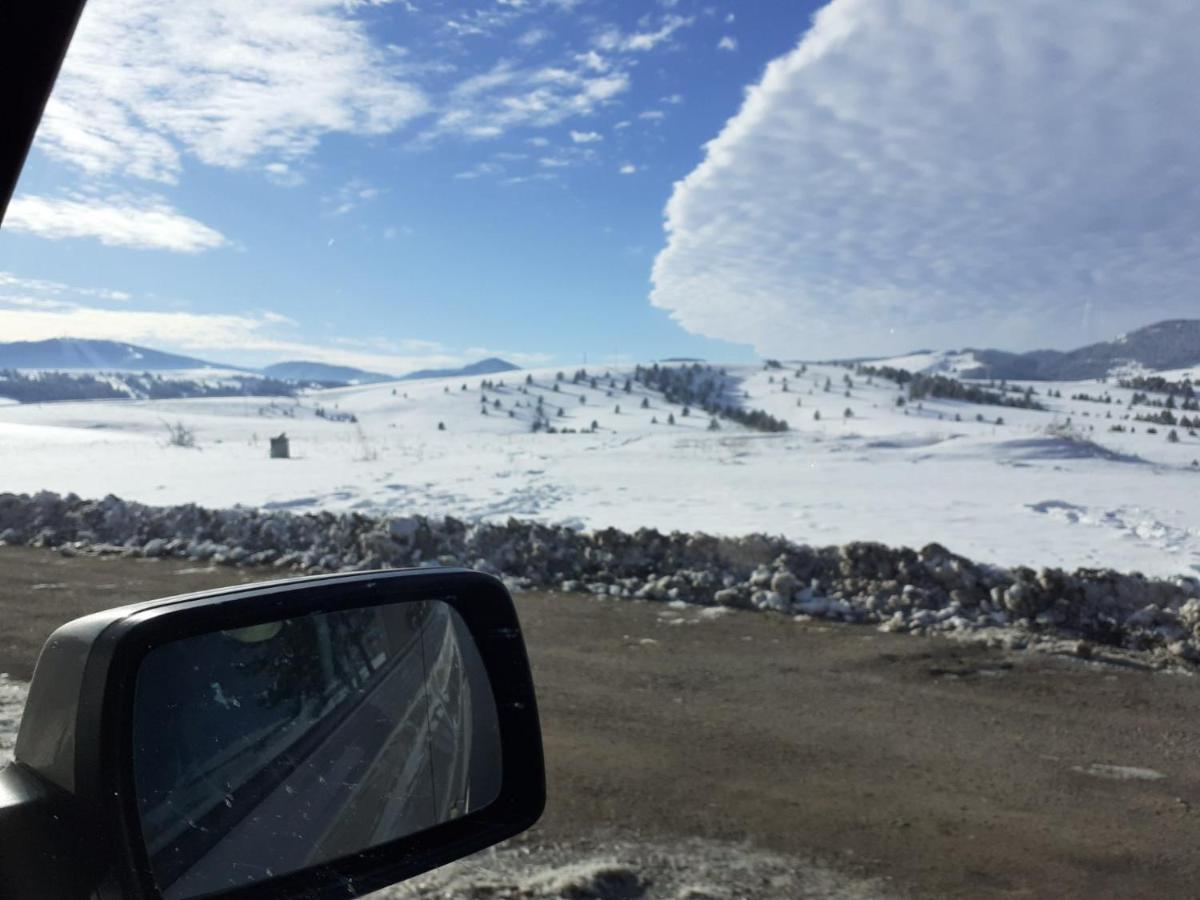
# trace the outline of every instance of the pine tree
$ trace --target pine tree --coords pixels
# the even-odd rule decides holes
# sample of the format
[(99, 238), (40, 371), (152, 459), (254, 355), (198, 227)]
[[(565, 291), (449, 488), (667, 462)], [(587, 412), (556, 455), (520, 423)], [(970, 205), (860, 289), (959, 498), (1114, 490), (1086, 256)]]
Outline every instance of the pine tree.
[(668, 424), (670, 425), (674, 425), (675, 423), (675, 419), (673, 413), (671, 413), (668, 417)]
[(815, 410), (814, 413), (813, 417), (814, 421), (819, 421), (821, 417), (820, 414), (820, 410)]
[(440, 431), (446, 431), (444, 422), (440, 421), (438, 423), (437, 429)]
[(641, 409), (647, 409), (650, 407), (649, 398), (644, 396), (641, 403)]

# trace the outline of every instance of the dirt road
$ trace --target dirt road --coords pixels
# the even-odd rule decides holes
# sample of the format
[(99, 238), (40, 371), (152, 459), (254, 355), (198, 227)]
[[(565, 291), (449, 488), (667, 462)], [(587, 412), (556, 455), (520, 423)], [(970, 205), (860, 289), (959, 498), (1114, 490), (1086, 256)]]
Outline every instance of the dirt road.
[[(697, 838), (735, 842), (820, 863), (850, 876), (875, 876), (897, 895), (960, 897), (1190, 897), (1200, 891), (1200, 683), (1195, 679), (912, 637), (735, 612), (713, 617), (698, 609), (548, 594), (517, 597), (538, 687), (548, 764), (550, 806), (530, 839), (543, 843), (591, 840), (598, 833), (651, 841)], [(66, 559), (47, 551), (1, 548), (0, 558), (0, 671), (26, 679), (41, 639), (67, 617), (118, 603), (245, 580), (253, 575), (226, 569), (200, 571), (169, 561)]]

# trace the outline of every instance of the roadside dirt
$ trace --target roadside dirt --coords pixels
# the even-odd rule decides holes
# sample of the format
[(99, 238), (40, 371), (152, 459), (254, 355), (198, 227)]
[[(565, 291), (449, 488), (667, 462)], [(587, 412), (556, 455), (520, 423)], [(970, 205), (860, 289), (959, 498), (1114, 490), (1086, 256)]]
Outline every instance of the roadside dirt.
[[(534, 669), (545, 738), (550, 802), (542, 822), (515, 845), (536, 848), (612, 840), (634, 846), (697, 840), (742, 846), (871, 881), (886, 893), (926, 897), (1195, 897), (1200, 875), (1200, 682), (1186, 675), (1153, 673), (1053, 657), (736, 612), (715, 616), (698, 609), (540, 593), (517, 597)], [(41, 642), (55, 626), (75, 615), (126, 602), (277, 575), (193, 568), (172, 561), (66, 559), (48, 551), (0, 547), (0, 672), (27, 679)]]

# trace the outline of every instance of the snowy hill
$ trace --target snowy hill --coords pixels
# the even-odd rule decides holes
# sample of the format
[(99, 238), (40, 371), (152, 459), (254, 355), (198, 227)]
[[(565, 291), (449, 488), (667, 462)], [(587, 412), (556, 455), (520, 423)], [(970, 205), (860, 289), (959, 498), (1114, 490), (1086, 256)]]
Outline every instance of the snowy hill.
[(920, 351), (902, 356), (870, 361), (870, 365), (885, 366), (920, 374), (941, 374), (970, 377), (980, 369), (980, 363), (972, 351)]
[(285, 380), (347, 384), (356, 384), (371, 383), (394, 380), (393, 376), (372, 372), (349, 366), (341, 366), (309, 361), (286, 361), (266, 366), (260, 371), (268, 376)]
[(1200, 320), (1170, 320), (1143, 327), (1111, 340), (1090, 345), (1068, 352), (1045, 350), (1016, 354), (995, 350), (967, 350), (976, 357), (981, 367), (973, 376), (1001, 379), (1073, 380), (1099, 378), (1124, 370), (1161, 371), (1200, 365)]
[[(1189, 499), (1200, 485), (1200, 437), (1180, 394), (1171, 413), (1164, 394), (1095, 381), (1009, 384), (1014, 399), (1028, 389), (1041, 410), (924, 396), (917, 400), (893, 381), (842, 365), (811, 365), (773, 369), (755, 366), (697, 367), (693, 386), (712, 380), (720, 389), (701, 398), (722, 412), (711, 416), (671, 381), (671, 395), (635, 377), (634, 367), (589, 369), (584, 375), (550, 369), (335, 388), (286, 397), (243, 397), (0, 406), (0, 466), (6, 490), (74, 492), (83, 496), (114, 494), (149, 503), (199, 502), (206, 505), (451, 515), (469, 520), (520, 517), (589, 527), (658, 528), (731, 534), (765, 531), (820, 545), (867, 539), (914, 547), (934, 540), (973, 558), (1007, 564), (1114, 567), (1161, 575), (1200, 572), (1200, 534)], [(268, 459), (267, 438), (284, 431), (291, 440), (292, 460)], [(181, 423), (196, 436), (194, 450), (169, 444), (167, 424)], [(750, 428), (776, 420), (787, 423), (786, 432)], [(1189, 419), (1171, 428), (1158, 423), (1164, 413)]]
[(432, 369), (418, 370), (401, 376), (401, 380), (412, 380), (468, 376), (489, 375), (518, 370), (518, 366), (496, 357), (489, 357), (456, 369)]

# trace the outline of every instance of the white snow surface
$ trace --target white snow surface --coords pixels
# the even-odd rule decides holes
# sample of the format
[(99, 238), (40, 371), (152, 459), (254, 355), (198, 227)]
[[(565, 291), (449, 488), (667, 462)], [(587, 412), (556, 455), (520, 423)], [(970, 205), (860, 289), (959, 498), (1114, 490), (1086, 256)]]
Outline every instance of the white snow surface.
[(873, 360), (867, 365), (884, 366), (916, 373), (956, 376), (980, 368), (980, 363), (971, 351), (922, 351), (896, 357)]
[[(486, 392), (489, 415), (481, 415), (480, 377), (389, 383), (312, 392), (294, 400), (254, 398), (95, 402), (0, 406), (0, 490), (30, 493), (45, 489), (96, 498), (108, 494), (152, 504), (198, 503), (206, 506), (446, 515), (469, 519), (525, 518), (589, 528), (610, 526), (734, 534), (766, 532), (821, 546), (865, 539), (918, 547), (933, 540), (974, 559), (1005, 564), (1113, 567), (1157, 576), (1200, 572), (1200, 525), (1193, 500), (1200, 485), (1200, 440), (1181, 429), (1177, 445), (1129, 420), (1136, 433), (1108, 431), (1125, 413), (1129, 391), (1095, 382), (1033, 384), (1047, 413), (937, 400), (897, 408), (898, 387), (879, 378), (871, 385), (841, 366), (811, 364), (806, 372), (727, 366), (748, 395), (738, 402), (788, 420), (792, 430), (779, 434), (756, 433), (724, 420), (719, 431), (707, 431), (708, 419), (635, 384), (631, 395), (622, 391), (628, 369), (588, 370), (601, 378), (596, 389), (571, 383), (571, 370), (555, 393), (555, 370), (510, 373), (492, 378), (504, 384)], [(582, 429), (597, 421), (597, 433), (531, 434), (532, 408), (540, 394), (555, 426)], [(196, 449), (168, 446), (166, 424), (180, 422), (194, 429)], [(293, 460), (268, 459), (267, 437), (284, 431), (290, 437)], [(1112, 395), (1112, 405), (1066, 399), (1077, 392)], [(355, 415), (357, 423), (317, 417), (316, 408)], [(1064, 399), (1046, 397), (1047, 388), (1061, 390)]]

